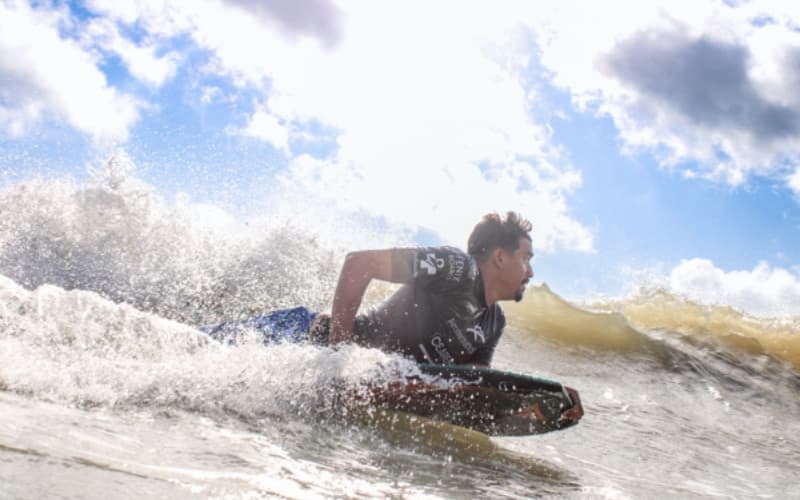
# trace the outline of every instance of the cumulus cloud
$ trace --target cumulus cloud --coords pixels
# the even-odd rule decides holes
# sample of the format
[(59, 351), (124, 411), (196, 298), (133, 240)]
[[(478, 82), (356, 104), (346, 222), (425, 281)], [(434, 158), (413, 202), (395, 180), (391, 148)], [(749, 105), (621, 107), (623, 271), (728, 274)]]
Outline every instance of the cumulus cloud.
[[(95, 138), (124, 140), (145, 104), (107, 83), (100, 56), (114, 53), (134, 78), (156, 88), (175, 77), (182, 60), (168, 49), (170, 40), (181, 40), (194, 53), (211, 54), (200, 70), (209, 80), (195, 84), (197, 103), (232, 101), (239, 90), (256, 104), (229, 129), (272, 144), (288, 158), (287, 186), (309, 186), (308, 179), (333, 177), (353, 189), (350, 202), (331, 194), (337, 204), (456, 237), (483, 211), (517, 209), (539, 222), (539, 246), (592, 251), (592, 232), (570, 215), (569, 200), (581, 186), (581, 174), (554, 142), (546, 121), (531, 112), (541, 100), (532, 68), (545, 67), (550, 82), (569, 91), (576, 106), (612, 117), (625, 149), (654, 151), (664, 165), (681, 167), (687, 175), (721, 179), (736, 186), (755, 174), (779, 178), (800, 194), (796, 165), (800, 162), (800, 65), (800, 11), (785, 2), (733, 3), (721, 0), (685, 1), (512, 3), (506, 10), (476, 3), (401, 3), (265, 0), (139, 1), (87, 0), (88, 18), (82, 19), (65, 7), (32, 7), (23, 2), (0, 3), (0, 66), (5, 77), (0, 85), (0, 125), (7, 133), (21, 134), (47, 117), (56, 116)], [(324, 142), (336, 151), (293, 150), (295, 136)], [(399, 201), (396, 193), (411, 193), (414, 203)], [(303, 153), (318, 154), (311, 165), (300, 158)], [(63, 34), (83, 32), (71, 40)]]
[[(536, 242), (540, 250), (563, 248), (592, 252), (593, 235), (569, 214), (568, 199), (581, 185), (581, 175), (559, 148), (553, 146), (550, 130), (529, 113), (538, 96), (525, 77), (531, 47), (511, 13), (474, 4), (459, 4), (459, 16), (453, 17), (452, 5), (441, 3), (382, 4), (353, 2), (334, 7), (330, 2), (197, 2), (188, 6), (179, 2), (144, 2), (136, 15), (117, 3), (93, 0), (94, 8), (121, 22), (135, 22), (153, 32), (187, 35), (212, 57), (205, 70), (216, 76), (228, 76), (238, 89), (260, 92), (262, 97), (242, 123), (230, 127), (237, 132), (270, 143), (287, 156), (289, 167), (282, 177), (286, 191), (302, 199), (312, 196), (350, 213), (370, 213), (391, 223), (435, 232), (451, 242), (460, 244), (476, 220), (487, 211), (519, 210), (537, 223)], [(328, 144), (324, 155), (313, 149), (292, 151), (289, 143), (300, 136), (306, 144)], [(308, 43), (309, 36), (324, 43)]]
[[(417, 227), (435, 231), (451, 242), (461, 244), (476, 220), (487, 211), (519, 210), (537, 223), (536, 244), (542, 249), (567, 248), (590, 252), (593, 246), (591, 232), (569, 216), (567, 197), (581, 185), (581, 175), (557, 148), (552, 147), (549, 130), (528, 113), (537, 95), (523, 80), (528, 46), (516, 34), (512, 20), (492, 18), (489, 11), (463, 9), (457, 22), (448, 8), (429, 8), (424, 19), (407, 6), (366, 6), (348, 14), (348, 34), (334, 53), (290, 48), (288, 63), (274, 66), (270, 103), (271, 110), (288, 121), (318, 120), (339, 131), (336, 155), (328, 162), (295, 161), (285, 177), (286, 185), (314, 190), (318, 196), (331, 196), (339, 206), (350, 211), (376, 213), (394, 222), (403, 221)], [(443, 21), (449, 20), (447, 37), (441, 37)], [(334, 184), (342, 189), (327, 189)]]
[[(688, 176), (718, 179), (736, 186), (755, 174), (780, 179), (786, 178), (787, 166), (800, 162), (800, 99), (796, 93), (799, 73), (796, 58), (800, 44), (797, 9), (774, 1), (734, 3), (717, 0), (694, 2), (637, 2), (635, 6), (627, 4), (621, 16), (609, 16), (597, 9), (614, 10), (612, 5), (585, 6), (577, 28), (568, 15), (553, 10), (531, 21), (542, 49), (542, 62), (552, 73), (554, 83), (567, 89), (579, 105), (612, 118), (628, 151), (654, 151), (663, 165), (682, 168)], [(577, 41), (577, 30), (582, 30), (586, 41)], [(602, 23), (589, 23), (595, 17), (604, 19)]]
[(123, 25), (136, 27), (144, 33), (154, 36), (166, 38), (190, 32), (195, 24), (193, 20), (196, 14), (207, 10), (210, 3), (219, 6), (218, 0), (199, 0), (195, 2), (187, 2), (183, 0), (141, 0), (122, 2), (115, 0), (85, 0), (86, 7), (94, 14), (111, 19)]
[(796, 194), (796, 195), (800, 196), (800, 167), (788, 178), (788, 183), (791, 188)]
[(175, 76), (180, 58), (176, 53), (170, 51), (162, 55), (158, 55), (158, 48), (155, 44), (148, 41), (140, 41), (138, 44), (122, 35), (117, 24), (107, 18), (99, 18), (91, 21), (85, 31), (88, 36), (90, 45), (100, 47), (104, 50), (117, 55), (124, 63), (131, 75), (153, 87), (159, 87)]
[(343, 38), (342, 13), (335, 3), (328, 0), (224, 0), (230, 4), (239, 7), (267, 21), (276, 21), (283, 30), (291, 35), (306, 35), (315, 37), (328, 46), (336, 45)]
[[(486, 211), (518, 210), (535, 222), (537, 250), (594, 250), (592, 232), (570, 215), (568, 200), (581, 185), (581, 173), (553, 142), (549, 127), (530, 113), (539, 97), (528, 76), (532, 47), (514, 12), (483, 5), (458, 3), (458, 17), (449, 3), (376, 4), (372, 2), (333, 3), (326, 0), (251, 2), (240, 0), (114, 2), (106, 0), (91, 0), (86, 4), (94, 16), (84, 39), (86, 50), (50, 31), (59, 46), (70, 46), (85, 59), (81, 67), (95, 75), (95, 87), (84, 85), (94, 101), (82, 105), (62, 88), (55, 86), (75, 110), (67, 114), (78, 129), (114, 131), (121, 138), (137, 117), (137, 102), (127, 96), (129, 108), (117, 109), (112, 104), (125, 103), (126, 96), (105, 83), (96, 54), (113, 53), (124, 62), (131, 75), (156, 87), (174, 76), (179, 61), (169, 53), (162, 54), (153, 40), (175, 39), (190, 40), (194, 47), (211, 55), (202, 69), (220, 90), (219, 77), (228, 77), (234, 86), (224, 85), (224, 92), (255, 95), (255, 104), (244, 121), (228, 128), (269, 143), (285, 154), (290, 168), (282, 176), (287, 190), (302, 197), (302, 188), (346, 211), (372, 214), (391, 223), (434, 232), (459, 245), (475, 221)], [(57, 108), (53, 99), (41, 102), (30, 92), (30, 115)], [(313, 148), (293, 150), (289, 146), (294, 137), (302, 137), (306, 144), (325, 143), (328, 151), (321, 155)], [(112, 110), (121, 118), (112, 127), (102, 127), (100, 118)], [(320, 189), (321, 178), (329, 185), (346, 186), (346, 190)], [(106, 93), (110, 104), (99, 106), (95, 98)], [(20, 88), (31, 79), (28, 74), (19, 75)], [(23, 68), (32, 72), (48, 66), (37, 64)], [(94, 115), (94, 123), (78, 123)]]
[(643, 99), (652, 99), (672, 109), (693, 123), (724, 133), (730, 130), (735, 134), (742, 132), (750, 137), (755, 143), (762, 144), (798, 135), (798, 109), (770, 102), (760, 95), (753, 80), (746, 74), (751, 55), (745, 46), (702, 37), (693, 39), (674, 32), (640, 32), (618, 44), (604, 60), (612, 75), (639, 92)]
[(769, 317), (778, 317), (788, 315), (800, 315), (800, 274), (786, 269), (772, 267), (766, 262), (759, 263), (753, 270), (726, 271), (717, 267), (711, 260), (695, 258), (683, 261), (670, 272), (668, 281), (670, 289), (702, 303), (729, 305), (752, 314)]
[(140, 102), (133, 97), (120, 92), (108, 84), (104, 74), (98, 69), (95, 55), (90, 51), (85, 50), (75, 41), (61, 36), (60, 29), (71, 23), (66, 10), (35, 9), (22, 2), (2, 2), (0, 6), (0, 77), (0, 127), (12, 135), (20, 135), (45, 119), (60, 119), (101, 142), (125, 140), (131, 125), (139, 118)]
[(264, 108), (257, 111), (251, 115), (245, 128), (239, 131), (243, 135), (259, 139), (271, 144), (276, 149), (282, 151), (287, 154), (290, 154), (289, 147), (289, 130), (277, 117), (270, 113), (268, 109)]

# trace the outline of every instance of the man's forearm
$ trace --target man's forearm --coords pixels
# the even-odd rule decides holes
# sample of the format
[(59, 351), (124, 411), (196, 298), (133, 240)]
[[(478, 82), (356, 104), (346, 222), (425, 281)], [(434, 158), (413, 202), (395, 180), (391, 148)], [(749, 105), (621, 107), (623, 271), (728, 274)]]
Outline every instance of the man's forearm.
[(407, 275), (393, 276), (392, 271), (392, 249), (385, 250), (371, 250), (352, 252), (345, 259), (339, 278), (333, 302), (331, 318), (331, 329), (329, 339), (330, 345), (351, 340), (353, 336), (353, 326), (354, 320), (368, 286), (373, 279), (385, 281), (394, 281), (410, 279)]
[(333, 344), (350, 341), (353, 335), (353, 324), (364, 294), (371, 279), (370, 275), (360, 268), (357, 256), (349, 255), (345, 260), (338, 282), (333, 302), (331, 318), (331, 330), (328, 343)]
[(343, 342), (351, 341), (353, 334), (353, 327), (354, 319), (360, 303), (341, 304), (342, 300), (334, 300), (334, 303), (331, 316), (331, 329), (329, 339), (329, 344), (337, 344)]

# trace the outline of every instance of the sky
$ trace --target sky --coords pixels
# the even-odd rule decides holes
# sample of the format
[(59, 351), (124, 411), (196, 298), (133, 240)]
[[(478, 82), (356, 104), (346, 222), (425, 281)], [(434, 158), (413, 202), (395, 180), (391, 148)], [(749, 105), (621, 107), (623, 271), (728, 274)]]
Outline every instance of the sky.
[(137, 176), (156, 187), (167, 200), (178, 196), (235, 213), (289, 209), (325, 220), (351, 217), (388, 235), (405, 234), (416, 244), (452, 244), (463, 248), (471, 228), (483, 213), (517, 210), (534, 223), (535, 281), (547, 283), (560, 296), (579, 299), (626, 294), (645, 284), (660, 286), (702, 302), (726, 304), (762, 316), (800, 315), (800, 66), (800, 4), (783, 1), (479, 1), (190, 0), (91, 0), (76, 2), (4, 0), (0, 2), (0, 185), (38, 176), (83, 178), (100, 161), (121, 150), (137, 167)]

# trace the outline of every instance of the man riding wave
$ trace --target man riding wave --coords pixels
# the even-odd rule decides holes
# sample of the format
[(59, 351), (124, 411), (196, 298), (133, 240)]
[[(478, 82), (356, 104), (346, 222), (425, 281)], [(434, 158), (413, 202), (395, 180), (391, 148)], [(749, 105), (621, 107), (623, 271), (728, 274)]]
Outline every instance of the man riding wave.
[[(475, 226), (468, 239), (467, 253), (450, 246), (364, 250), (351, 252), (346, 256), (338, 281), (330, 315), (312, 313), (304, 308), (273, 312), (246, 322), (247, 326), (263, 330), (266, 325), (272, 333), (292, 331), (297, 339), (332, 345), (348, 342), (398, 353), (422, 363), (468, 365), (489, 368), (497, 344), (507, 322), (498, 301), (520, 300), (533, 273), (530, 262), (533, 256), (530, 222), (513, 211), (503, 217), (493, 213), (485, 215)], [(359, 311), (365, 292), (373, 279), (399, 284), (400, 288), (381, 304), (359, 315)], [(576, 405), (564, 412), (563, 418), (573, 421), (580, 419), (583, 413), (577, 391), (566, 388)], [(222, 337), (232, 323), (225, 323), (207, 331), (217, 338)]]

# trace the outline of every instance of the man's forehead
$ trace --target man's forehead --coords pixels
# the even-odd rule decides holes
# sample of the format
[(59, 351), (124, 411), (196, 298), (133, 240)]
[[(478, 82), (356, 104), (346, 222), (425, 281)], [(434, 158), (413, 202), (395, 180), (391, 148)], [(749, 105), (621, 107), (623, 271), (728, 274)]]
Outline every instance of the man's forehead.
[(521, 237), (520, 240), (519, 250), (525, 253), (529, 253), (529, 254), (533, 255), (532, 247), (532, 243), (529, 239), (525, 237)]

